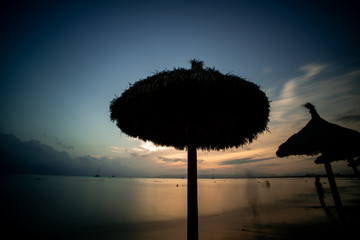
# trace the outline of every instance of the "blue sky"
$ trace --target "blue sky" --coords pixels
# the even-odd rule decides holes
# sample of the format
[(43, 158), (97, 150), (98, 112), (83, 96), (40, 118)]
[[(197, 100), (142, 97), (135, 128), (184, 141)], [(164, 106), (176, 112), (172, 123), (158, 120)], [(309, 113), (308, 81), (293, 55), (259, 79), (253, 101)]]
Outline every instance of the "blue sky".
[[(0, 132), (15, 135), (24, 141), (35, 139), (60, 151), (66, 151), (73, 157), (89, 156), (110, 161), (119, 161), (119, 166), (125, 162), (134, 169), (146, 167), (149, 174), (159, 174), (184, 172), (186, 155), (182, 152), (161, 148), (156, 149), (149, 143), (144, 143), (125, 136), (109, 118), (109, 103), (115, 96), (119, 96), (129, 85), (152, 74), (157, 70), (172, 69), (176, 67), (190, 67), (189, 60), (195, 58), (200, 59), (209, 67), (214, 67), (223, 73), (231, 73), (244, 77), (260, 86), (271, 100), (270, 131), (260, 136), (258, 140), (249, 146), (224, 152), (199, 152), (199, 159), (203, 160), (198, 169), (204, 173), (240, 174), (246, 170), (268, 174), (285, 173), (317, 172), (324, 170), (306, 158), (277, 159), (275, 155), (278, 145), (303, 127), (311, 117), (301, 105), (308, 101), (314, 104), (324, 119), (360, 131), (360, 40), (358, 8), (352, 1), (227, 1), (70, 1), (3, 1), (1, 5), (0, 112)], [(338, 171), (348, 171), (345, 163), (338, 163)]]

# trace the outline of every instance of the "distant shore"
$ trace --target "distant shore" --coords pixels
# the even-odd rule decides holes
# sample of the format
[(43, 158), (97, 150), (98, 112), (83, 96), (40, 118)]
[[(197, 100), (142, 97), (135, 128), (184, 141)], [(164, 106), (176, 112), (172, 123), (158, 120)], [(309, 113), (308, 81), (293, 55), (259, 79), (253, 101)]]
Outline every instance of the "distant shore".
[[(61, 174), (49, 174), (27, 173), (0, 173), (0, 177), (3, 176), (19, 175), (50, 176), (54, 176), (77, 177), (91, 177), (114, 178), (152, 178), (185, 179), (187, 178), (186, 174), (184, 175), (169, 175), (147, 176), (126, 176), (108, 175), (110, 176), (98, 174), (92, 175), (83, 175)], [(256, 176), (251, 176), (229, 175), (205, 175), (199, 174), (197, 179), (238, 179), (261, 178), (270, 178), (268, 179), (275, 178), (310, 178), (318, 176), (323, 178), (327, 178), (326, 174), (315, 174), (293, 175), (283, 175), (277, 176), (273, 175), (267, 176), (262, 175)], [(358, 178), (353, 174), (333, 174), (337, 178)]]
[[(199, 174), (198, 177), (200, 179), (238, 179), (259, 178), (309, 178), (318, 176), (321, 177), (327, 177), (327, 175), (325, 174), (314, 174), (294, 175), (278, 175), (280, 176), (274, 175), (264, 175), (252, 176), (232, 175), (205, 175)], [(151, 177), (143, 177), (146, 178), (176, 178), (180, 179), (183, 178), (187, 178), (187, 176), (177, 175), (159, 175), (161, 176)], [(334, 174), (335, 177), (348, 178), (356, 178), (358, 177), (354, 175), (356, 174)]]

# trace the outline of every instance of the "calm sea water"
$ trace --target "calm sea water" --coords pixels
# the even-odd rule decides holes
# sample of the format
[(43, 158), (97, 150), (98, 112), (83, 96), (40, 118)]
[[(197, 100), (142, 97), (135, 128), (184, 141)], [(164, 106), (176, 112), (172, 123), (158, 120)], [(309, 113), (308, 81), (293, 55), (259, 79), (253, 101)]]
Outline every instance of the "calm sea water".
[[(186, 219), (186, 179), (149, 179), (109, 178), (23, 175), (12, 175), (8, 176), (0, 176), (1, 208), (1, 218), (7, 222), (4, 228), (45, 230), (72, 227), (92, 227), (162, 221), (166, 221)], [(314, 183), (314, 178), (276, 178), (264, 179), (198, 179), (199, 203), (199, 216), (210, 216), (240, 209), (249, 209), (255, 202), (259, 206), (278, 206), (282, 204), (308, 206), (320, 206)], [(359, 203), (360, 195), (360, 181), (356, 179), (337, 179), (343, 204), (347, 206)], [(333, 205), (329, 185), (326, 178), (321, 178), (325, 192), (325, 200), (328, 205)]]

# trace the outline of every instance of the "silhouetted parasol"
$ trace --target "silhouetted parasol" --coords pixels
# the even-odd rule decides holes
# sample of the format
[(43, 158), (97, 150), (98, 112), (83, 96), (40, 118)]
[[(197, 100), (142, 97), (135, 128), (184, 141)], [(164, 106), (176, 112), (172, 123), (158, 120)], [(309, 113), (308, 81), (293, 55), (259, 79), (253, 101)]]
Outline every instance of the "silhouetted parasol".
[(217, 150), (238, 147), (247, 143), (251, 143), (258, 135), (266, 130), (269, 116), (269, 102), (264, 92), (260, 90), (258, 86), (240, 77), (229, 74), (225, 75), (212, 68), (203, 68), (203, 61), (191, 60), (191, 69), (178, 68), (171, 71), (162, 71), (137, 82), (112, 101), (110, 106), (111, 118), (123, 132), (130, 136), (146, 141), (152, 141), (157, 145), (172, 146), (179, 150), (187, 149), (188, 153), (188, 239), (198, 239), (197, 186), (197, 149), (210, 150)]
[(280, 146), (276, 154), (280, 157), (292, 155), (314, 155), (321, 154), (330, 161), (339, 160), (344, 160), (348, 158), (352, 158), (360, 155), (360, 133), (354, 130), (342, 127), (338, 125), (328, 122), (320, 117), (312, 104), (308, 103), (304, 106), (309, 109), (312, 117), (306, 126), (297, 133), (292, 136), (284, 143)]
[(282, 157), (293, 155), (316, 155), (320, 154), (322, 155), (315, 160), (316, 163), (324, 163), (334, 199), (334, 201), (338, 209), (339, 214), (341, 215), (341, 202), (336, 185), (330, 162), (332, 161), (339, 160), (352, 159), (352, 158), (360, 155), (360, 133), (354, 130), (342, 127), (328, 122), (320, 117), (315, 108), (311, 103), (308, 103), (304, 106), (309, 109), (312, 118), (305, 127), (291, 137), (284, 143), (280, 145), (278, 151), (276, 152), (277, 156)]

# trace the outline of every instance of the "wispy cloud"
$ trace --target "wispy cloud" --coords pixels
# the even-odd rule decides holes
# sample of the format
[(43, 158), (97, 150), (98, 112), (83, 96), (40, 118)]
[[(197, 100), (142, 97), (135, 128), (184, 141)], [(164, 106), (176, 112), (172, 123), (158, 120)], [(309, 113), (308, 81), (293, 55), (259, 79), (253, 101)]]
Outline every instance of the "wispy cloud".
[(54, 136), (50, 136), (46, 134), (43, 134), (43, 137), (52, 141), (55, 142), (56, 145), (62, 148), (67, 150), (71, 150), (74, 149), (74, 146), (66, 144), (59, 138), (55, 136), (54, 138)]
[(359, 122), (360, 120), (360, 115), (342, 115), (344, 116), (340, 116), (334, 119), (337, 121), (344, 122)]
[[(347, 72), (330, 76), (328, 74), (331, 70), (330, 66), (325, 64), (311, 64), (298, 68), (303, 74), (285, 82), (280, 89), (279, 97), (275, 98), (271, 104), (271, 123), (273, 126), (279, 124), (285, 125), (289, 123), (294, 124), (299, 121), (302, 121), (309, 116), (303, 113), (307, 112), (301, 106), (307, 102), (311, 102), (315, 105), (322, 117), (329, 117), (333, 119), (339, 118), (334, 116), (341, 114), (346, 115), (360, 115), (360, 110), (358, 107), (360, 104), (360, 94), (359, 96), (360, 87), (358, 80), (360, 77), (360, 70), (352, 71)], [(356, 120), (356, 117), (347, 118), (348, 121), (352, 120)]]
[(263, 158), (259, 159), (247, 158), (238, 159), (222, 161), (223, 162), (219, 162), (219, 165), (238, 165), (252, 163), (265, 161), (275, 159), (271, 157), (272, 158)]
[(273, 68), (271, 67), (265, 67), (261, 69), (261, 71), (263, 74), (267, 74), (273, 71)]
[(140, 143), (140, 147), (143, 149), (151, 152), (156, 151), (160, 151), (170, 149), (167, 147), (157, 146), (151, 142), (149, 141), (145, 141), (147, 142), (142, 142)]
[(305, 86), (311, 82), (311, 80), (324, 71), (328, 66), (324, 64), (310, 64), (299, 68), (302, 74), (285, 82), (280, 92), (279, 97), (272, 102), (271, 107), (272, 105), (271, 120), (273, 121), (280, 122), (287, 121), (286, 116), (293, 112), (294, 108), (302, 104), (307, 101), (303, 96), (308, 94), (305, 91)]
[(186, 159), (176, 158), (169, 158), (158, 156), (158, 159), (162, 160), (161, 161), (169, 163), (174, 163), (181, 162), (183, 163), (188, 161)]
[(127, 149), (122, 147), (110, 146), (109, 149), (110, 147), (111, 151), (116, 152), (123, 152), (127, 150)]
[(63, 141), (62, 141), (57, 137), (55, 137), (55, 141), (57, 145), (61, 146), (63, 148), (68, 150), (73, 149), (74, 149), (74, 147), (70, 145), (64, 144)]
[(128, 148), (115, 146), (111, 146), (109, 147), (111, 151), (111, 152), (121, 154), (129, 154), (135, 156), (133, 155), (143, 154), (147, 154), (149, 153), (162, 151), (170, 149), (170, 148), (165, 147), (161, 147), (157, 146), (151, 142), (147, 141), (148, 142), (139, 141), (139, 147), (132, 147)]
[(127, 148), (114, 146), (111, 146), (109, 147), (111, 152), (116, 154), (118, 156), (128, 156), (135, 157), (139, 155), (144, 152), (144, 149), (140, 148), (134, 148), (136, 147), (131, 148)]
[[(156, 157), (163, 162), (168, 163), (187, 163), (187, 159), (181, 158), (169, 158), (160, 156)], [(204, 161), (203, 159), (199, 159), (197, 160), (198, 164), (203, 163)]]
[(324, 79), (321, 81), (317, 81), (310, 84), (306, 86), (304, 96), (313, 100), (315, 104), (323, 109), (326, 114), (331, 115), (337, 115), (343, 113), (348, 112), (352, 115), (360, 114), (360, 110), (358, 106), (360, 105), (360, 97), (359, 93), (360, 89), (359, 81), (360, 75), (360, 70), (356, 71), (353, 71), (343, 74)]

